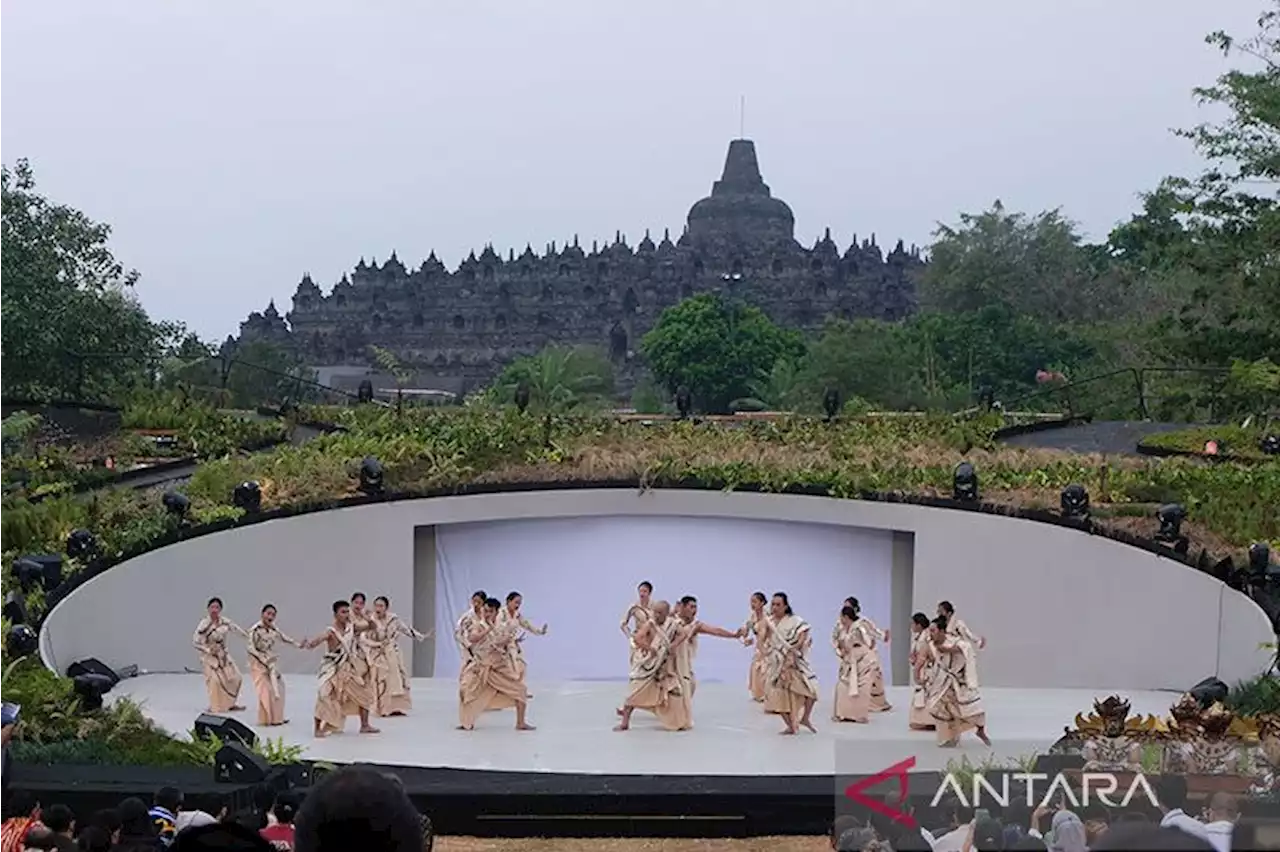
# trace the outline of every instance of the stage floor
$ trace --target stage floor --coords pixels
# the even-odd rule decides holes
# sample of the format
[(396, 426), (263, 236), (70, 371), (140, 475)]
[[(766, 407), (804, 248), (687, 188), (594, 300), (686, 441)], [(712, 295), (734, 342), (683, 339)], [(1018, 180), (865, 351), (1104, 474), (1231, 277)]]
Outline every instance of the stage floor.
[[(1131, 700), (1133, 713), (1165, 715), (1177, 695), (1170, 692), (1064, 689), (985, 689), (983, 695), (993, 750), (967, 735), (960, 749), (938, 749), (933, 732), (913, 732), (907, 727), (908, 687), (890, 689), (893, 711), (874, 715), (868, 725), (830, 722), (831, 697), (825, 693), (814, 714), (819, 733), (780, 736), (781, 722), (750, 700), (742, 684), (699, 683), (695, 701), (693, 730), (676, 733), (661, 730), (651, 715), (636, 712), (630, 732), (614, 732), (615, 709), (626, 691), (625, 682), (531, 682), (529, 720), (538, 730), (515, 732), (513, 710), (486, 714), (472, 733), (457, 730), (457, 681), (414, 678), (412, 716), (374, 720), (381, 734), (359, 735), (354, 717), (345, 733), (314, 740), (311, 717), (316, 684), (314, 675), (286, 675), (288, 725), (271, 728), (256, 727), (251, 684), (247, 677), (241, 698), (251, 709), (229, 715), (254, 728), (260, 736), (306, 747), (305, 759), (344, 763), (362, 762), (398, 766), (514, 772), (618, 775), (781, 776), (869, 775), (914, 755), (917, 771), (939, 771), (963, 756), (978, 762), (992, 755), (1011, 761), (1044, 751), (1058, 739), (1077, 713), (1091, 710), (1094, 700), (1117, 692)], [(188, 732), (206, 703), (203, 679), (197, 674), (152, 674), (121, 682), (108, 698), (127, 695), (140, 702), (148, 715), (171, 732)]]

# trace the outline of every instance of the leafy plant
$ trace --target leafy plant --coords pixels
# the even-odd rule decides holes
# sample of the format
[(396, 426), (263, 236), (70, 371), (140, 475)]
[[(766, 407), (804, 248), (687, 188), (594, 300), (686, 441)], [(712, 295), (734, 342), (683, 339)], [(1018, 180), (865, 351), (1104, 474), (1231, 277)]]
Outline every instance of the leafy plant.
[(1225, 705), (1237, 714), (1249, 716), (1280, 713), (1280, 679), (1270, 674), (1264, 674), (1235, 684), (1230, 690)]

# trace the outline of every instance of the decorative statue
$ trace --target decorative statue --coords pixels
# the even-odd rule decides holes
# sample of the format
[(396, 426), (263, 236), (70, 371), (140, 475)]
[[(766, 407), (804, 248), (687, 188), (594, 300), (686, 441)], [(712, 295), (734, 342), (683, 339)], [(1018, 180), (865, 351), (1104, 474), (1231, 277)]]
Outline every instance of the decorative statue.
[(1081, 750), (1085, 760), (1084, 771), (1141, 772), (1142, 743), (1133, 734), (1133, 728), (1140, 726), (1140, 720), (1134, 720), (1137, 725), (1131, 726), (1127, 724), (1131, 707), (1128, 701), (1114, 694), (1101, 702), (1094, 701), (1094, 710), (1098, 721), (1088, 727), (1093, 729), (1087, 732)]

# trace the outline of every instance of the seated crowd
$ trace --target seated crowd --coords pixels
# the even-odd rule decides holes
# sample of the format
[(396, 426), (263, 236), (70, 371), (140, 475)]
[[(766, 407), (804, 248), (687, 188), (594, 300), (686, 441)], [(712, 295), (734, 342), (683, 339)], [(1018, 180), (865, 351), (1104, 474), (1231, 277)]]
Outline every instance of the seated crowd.
[(331, 773), (310, 790), (277, 791), (266, 786), (255, 790), (251, 808), (235, 811), (224, 805), (210, 811), (186, 809), (182, 792), (173, 786), (157, 790), (150, 806), (138, 798), (125, 798), (117, 807), (79, 816), (60, 803), (45, 807), (22, 791), (9, 791), (4, 795), (4, 821), (0, 829), (0, 852), (47, 850), (51, 852), (191, 852), (216, 849), (222, 852), (286, 850), (301, 852), (335, 852), (358, 849), (378, 852), (431, 852), (434, 836), (430, 820), (416, 810), (397, 777), (355, 765)]
[[(1259, 843), (1257, 823), (1239, 819), (1239, 801), (1227, 793), (1214, 793), (1199, 818), (1186, 814), (1187, 792), (1185, 777), (1171, 776), (1161, 779), (1155, 791), (1161, 808), (1137, 807), (1113, 810), (1097, 804), (1081, 808), (1080, 814), (1061, 807), (1041, 807), (1033, 810), (1018, 802), (994, 810), (966, 808), (959, 800), (944, 800), (936, 807), (907, 813), (914, 826), (874, 813), (868, 818), (846, 815), (836, 818), (830, 841), (835, 852), (1008, 852), (1015, 850), (1048, 850), (1052, 852), (1105, 852), (1109, 850), (1213, 852), (1249, 852), (1277, 848)], [(896, 796), (886, 799), (886, 809), (897, 813), (901, 808)]]

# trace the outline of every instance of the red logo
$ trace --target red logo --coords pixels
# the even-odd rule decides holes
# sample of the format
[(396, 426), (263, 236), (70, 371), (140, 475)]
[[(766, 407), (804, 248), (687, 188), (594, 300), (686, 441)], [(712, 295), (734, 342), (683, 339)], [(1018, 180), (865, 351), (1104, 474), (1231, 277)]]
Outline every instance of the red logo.
[[(848, 799), (894, 821), (913, 829), (918, 825), (912, 816), (902, 810), (908, 799), (909, 789), (908, 773), (915, 767), (916, 760), (913, 756), (849, 785), (843, 793)], [(881, 798), (874, 797), (869, 791), (884, 781), (897, 778), (898, 784), (898, 796), (896, 805), (890, 806)]]

